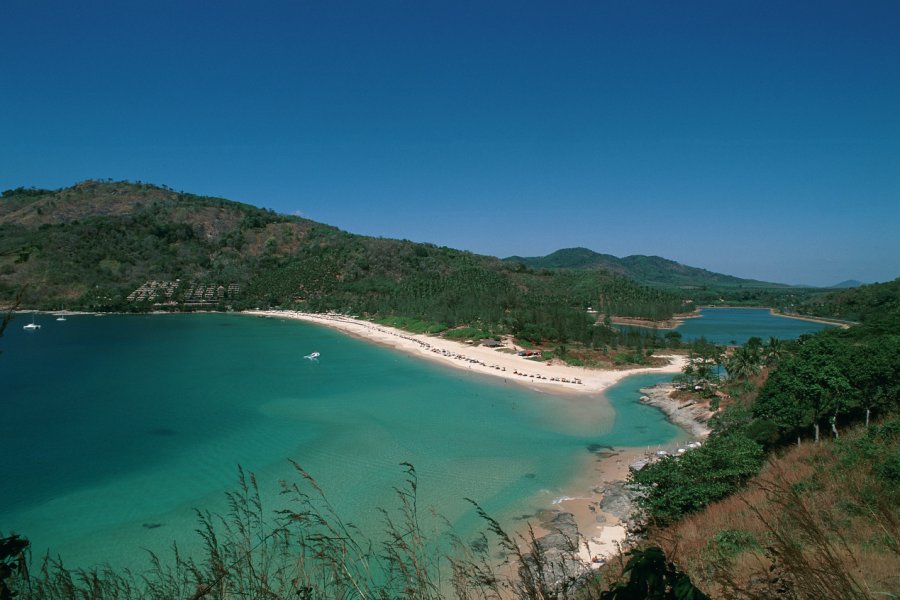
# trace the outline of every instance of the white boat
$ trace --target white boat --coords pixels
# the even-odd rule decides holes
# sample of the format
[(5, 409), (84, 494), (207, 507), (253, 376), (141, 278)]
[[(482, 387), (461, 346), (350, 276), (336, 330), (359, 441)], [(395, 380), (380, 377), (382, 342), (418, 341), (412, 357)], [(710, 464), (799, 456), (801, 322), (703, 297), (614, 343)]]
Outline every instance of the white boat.
[(34, 321), (34, 313), (32, 316), (32, 321), (30, 324), (26, 324), (23, 328), (25, 330), (33, 331), (41, 328), (41, 325), (36, 324)]
[(65, 315), (61, 315), (56, 318), (56, 321), (66, 321)]
[(313, 352), (310, 354), (303, 357), (306, 359), (311, 360), (315, 360), (320, 356), (320, 352)]

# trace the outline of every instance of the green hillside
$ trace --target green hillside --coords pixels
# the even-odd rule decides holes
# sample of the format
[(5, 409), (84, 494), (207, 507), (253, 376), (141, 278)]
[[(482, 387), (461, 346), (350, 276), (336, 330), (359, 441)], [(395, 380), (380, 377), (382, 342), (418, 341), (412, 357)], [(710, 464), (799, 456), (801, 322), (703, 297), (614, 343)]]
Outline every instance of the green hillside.
[(670, 291), (642, 286), (619, 274), (602, 271), (534, 271), (520, 264), (433, 245), (355, 235), (316, 222), (218, 198), (203, 197), (141, 183), (88, 181), (61, 190), (9, 190), (0, 198), (0, 301), (8, 303), (21, 294), (23, 308), (111, 311), (234, 309), (276, 306), (314, 311), (333, 310), (372, 317), (397, 316), (420, 320), (440, 328), (473, 325), (489, 331), (523, 335), (531, 339), (593, 344), (612, 335), (605, 327), (596, 327), (597, 314), (663, 319), (682, 309), (682, 298)]
[(872, 327), (895, 331), (900, 329), (900, 278), (889, 282), (866, 285), (818, 295), (809, 299), (798, 307), (798, 312), (812, 316), (859, 322)]

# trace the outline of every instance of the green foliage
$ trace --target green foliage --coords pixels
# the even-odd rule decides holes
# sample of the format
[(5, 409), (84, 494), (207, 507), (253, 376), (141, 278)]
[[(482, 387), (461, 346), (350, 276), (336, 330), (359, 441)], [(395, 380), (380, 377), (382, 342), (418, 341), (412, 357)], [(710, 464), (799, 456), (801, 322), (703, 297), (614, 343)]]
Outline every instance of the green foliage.
[(745, 552), (752, 551), (762, 551), (762, 548), (756, 539), (754, 535), (750, 532), (737, 529), (726, 529), (718, 532), (713, 540), (710, 541), (707, 547), (707, 553), (717, 559), (725, 561), (731, 561), (739, 555)]
[(764, 363), (768, 366), (776, 366), (787, 351), (787, 344), (776, 337), (770, 337), (763, 350)]
[(26, 572), (24, 557), (25, 552), (29, 545), (29, 541), (18, 535), (14, 534), (8, 537), (0, 537), (0, 600), (12, 600), (15, 594), (7, 585), (7, 580), (14, 575), (20, 575)]
[(657, 547), (644, 548), (631, 551), (623, 574), (629, 580), (620, 583), (610, 590), (600, 594), (601, 600), (709, 600), (709, 597), (695, 586), (688, 575), (679, 570), (673, 563), (669, 562), (661, 548)]
[(638, 505), (652, 518), (662, 524), (673, 522), (685, 515), (700, 510), (710, 503), (725, 497), (750, 477), (757, 473), (763, 462), (763, 449), (759, 444), (737, 433), (713, 435), (700, 447), (689, 451), (679, 456), (666, 457), (630, 475), (630, 480), (643, 494), (638, 500)]
[(414, 333), (429, 334), (437, 334), (446, 330), (447, 326), (441, 323), (435, 323), (407, 317), (395, 317), (384, 317), (376, 319), (376, 323), (383, 325), (406, 330)]
[(687, 363), (680, 374), (676, 376), (673, 380), (690, 388), (694, 389), (701, 388), (704, 394), (709, 395), (713, 392), (711, 385), (719, 380), (719, 371), (724, 359), (724, 349), (701, 337), (693, 341), (689, 346), (690, 351)]
[(802, 313), (822, 317), (860, 322), (869, 327), (882, 332), (900, 333), (900, 278), (892, 281), (863, 286), (857, 288), (837, 291), (811, 298), (802, 304), (799, 309)]
[(444, 333), (443, 337), (450, 339), (461, 340), (471, 340), (475, 341), (492, 337), (491, 333), (482, 329), (474, 327), (462, 327), (453, 329)]
[(850, 470), (856, 470), (871, 465), (874, 477), (879, 481), (879, 493), (883, 499), (894, 505), (900, 505), (900, 418), (895, 414), (879, 425), (872, 426), (861, 436), (838, 440), (835, 450), (839, 458), (841, 467)]
[(735, 349), (725, 363), (729, 379), (736, 381), (746, 380), (756, 375), (760, 372), (762, 364), (762, 357), (759, 347), (748, 344)]
[(669, 346), (675, 348), (680, 348), (682, 341), (682, 337), (681, 333), (673, 330), (668, 332), (663, 336)]
[(641, 365), (646, 364), (646, 356), (639, 351), (631, 351), (633, 352), (617, 353), (614, 357), (614, 364), (618, 366), (633, 364)]
[(900, 335), (882, 334), (865, 327), (855, 327), (845, 331), (824, 331), (803, 341), (794, 355), (782, 358), (778, 367), (771, 375), (761, 390), (753, 408), (755, 417), (769, 420), (776, 424), (785, 435), (799, 435), (802, 430), (812, 428), (817, 434), (821, 425), (827, 420), (835, 426), (845, 421), (867, 420), (872, 412), (885, 414), (897, 409), (900, 395)]

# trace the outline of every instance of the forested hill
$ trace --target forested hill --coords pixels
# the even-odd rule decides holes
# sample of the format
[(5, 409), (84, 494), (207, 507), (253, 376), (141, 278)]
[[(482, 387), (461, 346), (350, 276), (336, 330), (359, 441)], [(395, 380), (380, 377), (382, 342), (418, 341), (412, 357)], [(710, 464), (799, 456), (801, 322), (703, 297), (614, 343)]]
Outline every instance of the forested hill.
[(651, 285), (690, 288), (695, 287), (707, 287), (726, 288), (733, 287), (756, 288), (784, 288), (790, 286), (739, 278), (685, 265), (657, 256), (634, 255), (620, 258), (611, 255), (598, 253), (586, 248), (569, 248), (559, 250), (543, 257), (524, 257), (514, 256), (503, 259), (508, 262), (519, 263), (535, 269), (552, 269), (603, 270), (629, 278), (647, 285)]
[(8, 303), (20, 294), (25, 308), (145, 311), (143, 310), (209, 308), (217, 309), (280, 306), (316, 311), (335, 310), (357, 314), (404, 316), (449, 326), (468, 324), (501, 325), (504, 331), (528, 331), (533, 339), (580, 339), (592, 336), (597, 317), (607, 314), (662, 319), (684, 309), (681, 298), (672, 292), (644, 287), (620, 275), (598, 271), (570, 272), (536, 272), (523, 265), (434, 245), (353, 235), (316, 222), (218, 198), (202, 197), (142, 183), (88, 181), (58, 191), (21, 189), (5, 191), (0, 199), (0, 302)]
[(846, 289), (812, 297), (798, 307), (798, 311), (806, 315), (859, 322), (870, 327), (896, 332), (900, 330), (900, 277), (890, 282), (870, 284), (850, 289)]

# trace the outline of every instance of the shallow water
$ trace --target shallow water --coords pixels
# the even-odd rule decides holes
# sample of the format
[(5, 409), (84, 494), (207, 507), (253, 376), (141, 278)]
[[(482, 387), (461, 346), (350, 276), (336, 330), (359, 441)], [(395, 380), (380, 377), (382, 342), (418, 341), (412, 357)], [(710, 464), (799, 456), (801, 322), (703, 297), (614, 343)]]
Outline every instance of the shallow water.
[[(381, 529), (378, 506), (394, 506), (393, 488), (403, 481), (402, 461), (415, 464), (419, 478), (420, 506), (436, 508), (466, 537), (481, 524), (464, 497), (475, 499), (502, 522), (546, 507), (572, 479), (591, 447), (662, 445), (683, 434), (654, 409), (635, 403), (638, 388), (668, 376), (634, 376), (609, 391), (608, 396), (542, 394), (495, 379), (437, 365), (355, 339), (331, 330), (293, 321), (212, 315), (74, 316), (61, 324), (48, 315), (37, 315), (41, 331), (23, 332), (24, 317), (17, 318), (0, 341), (3, 417), (0, 421), (0, 482), (0, 531), (22, 533), (32, 540), (36, 557), (50, 547), (72, 567), (104, 563), (135, 568), (145, 564), (145, 548), (165, 554), (173, 540), (189, 550), (197, 546), (195, 508), (225, 512), (225, 491), (236, 489), (238, 465), (256, 473), (267, 509), (283, 505), (277, 481), (298, 479), (287, 459), (294, 459), (315, 477), (341, 515), (373, 533)], [(322, 354), (317, 362), (302, 358), (314, 350)]]

